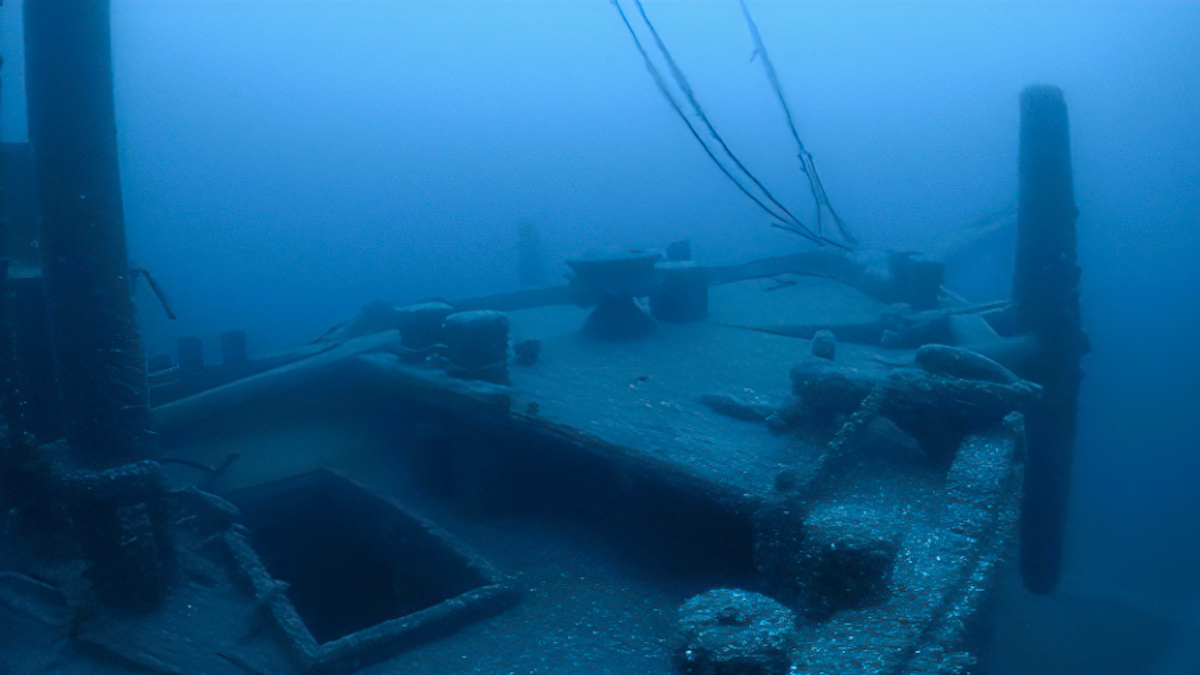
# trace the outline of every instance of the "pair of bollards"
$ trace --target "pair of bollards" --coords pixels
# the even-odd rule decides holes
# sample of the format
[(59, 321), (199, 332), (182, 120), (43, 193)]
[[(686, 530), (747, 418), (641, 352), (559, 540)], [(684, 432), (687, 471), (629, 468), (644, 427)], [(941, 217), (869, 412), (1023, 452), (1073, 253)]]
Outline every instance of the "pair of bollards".
[[(205, 367), (203, 339), (195, 336), (188, 336), (177, 339), (177, 361), (180, 371), (184, 373), (197, 372)], [(226, 364), (242, 363), (248, 360), (245, 331), (235, 330), (220, 333), (220, 341), (221, 363)], [(152, 358), (149, 367), (151, 373), (170, 368), (170, 358), (164, 355)]]

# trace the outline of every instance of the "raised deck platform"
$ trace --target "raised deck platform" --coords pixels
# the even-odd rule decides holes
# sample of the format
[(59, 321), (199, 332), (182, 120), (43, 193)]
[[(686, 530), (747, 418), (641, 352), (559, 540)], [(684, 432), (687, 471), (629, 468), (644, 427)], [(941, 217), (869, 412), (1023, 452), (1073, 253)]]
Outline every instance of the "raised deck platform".
[[(233, 452), (239, 455), (212, 484), (221, 493), (319, 469), (332, 469), (434, 520), (518, 582), (525, 592), (514, 609), (404, 653), (364, 672), (572, 672), (602, 665), (614, 672), (668, 672), (674, 648), (674, 610), (690, 596), (715, 587), (768, 588), (755, 553), (781, 504), (794, 506), (797, 529), (807, 521), (852, 522), (897, 546), (886, 600), (805, 622), (793, 659), (817, 673), (923, 673), (972, 664), (977, 611), (1010, 542), (1018, 492), (1020, 428), (970, 437), (949, 470), (925, 457), (913, 441), (884, 420), (876, 420), (836, 462), (823, 445), (718, 413), (697, 399), (710, 394), (784, 403), (792, 397), (786, 372), (810, 348), (807, 340), (733, 327), (782, 324), (863, 325), (888, 311), (884, 305), (837, 279), (798, 276), (744, 280), (712, 287), (709, 322), (660, 326), (658, 334), (642, 340), (609, 344), (577, 333), (586, 311), (565, 305), (510, 311), (514, 339), (537, 337), (545, 343), (538, 364), (511, 368), (512, 387), (456, 379), (443, 372), (405, 364), (397, 355), (399, 335), (384, 333), (351, 340), (294, 363), (157, 408), (166, 456), (217, 466)], [(911, 352), (840, 343), (837, 361), (871, 371), (911, 359)], [(197, 478), (189, 468), (170, 469), (180, 482)], [(786, 475), (787, 492), (777, 489), (780, 474)]]

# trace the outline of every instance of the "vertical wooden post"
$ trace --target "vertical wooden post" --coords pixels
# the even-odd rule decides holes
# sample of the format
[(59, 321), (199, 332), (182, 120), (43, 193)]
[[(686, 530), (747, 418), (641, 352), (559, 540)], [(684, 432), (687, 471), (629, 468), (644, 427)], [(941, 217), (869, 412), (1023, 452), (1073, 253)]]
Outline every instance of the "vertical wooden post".
[(524, 221), (518, 224), (518, 240), (519, 282), (524, 287), (531, 287), (544, 286), (547, 282), (547, 272), (539, 226), (535, 221)]
[(29, 433), (32, 443), (46, 443), (62, 437), (60, 400), (38, 244), (38, 213), (33, 153), (29, 143), (0, 143), (0, 172), (3, 182), (0, 222), (4, 231), (0, 243), (7, 265), (0, 310), (3, 326), (0, 330), (0, 361), (2, 361), (4, 390), (0, 397), (0, 417), (7, 423), (10, 436), (16, 438)]
[(29, 434), (33, 443), (46, 443), (62, 438), (63, 426), (61, 397), (59, 391), (43, 277), (27, 267), (25, 271), (10, 271), (7, 281), (7, 310), (15, 361), (12, 410), (8, 418), (10, 432), (14, 435)]
[[(17, 399), (15, 384), (15, 354), (8, 308), (9, 304), (7, 282), (9, 262), (7, 249), (8, 229), (7, 221), (8, 207), (8, 178), (4, 160), (4, 155), (0, 153), (0, 425), (7, 425), (11, 428), (12, 421), (18, 414), (16, 403)], [(3, 59), (0, 55), (0, 71), (3, 71)], [(6, 447), (0, 447), (0, 454), (4, 453)], [(0, 0), (1, 8), (4, 0)], [(0, 464), (4, 460), (0, 456)]]
[[(16, 384), (16, 365), (10, 306), (10, 292), (8, 286), (9, 260), (0, 253), (0, 425), (7, 428), (9, 435), (15, 431), (20, 414)], [(3, 183), (0, 183), (0, 199), (3, 199)], [(6, 448), (0, 447), (1, 454)]]
[(41, 242), (46, 288), (68, 440), (82, 462), (91, 466), (110, 466), (147, 455), (151, 439), (145, 363), (132, 312), (118, 158), (110, 46), (109, 5), (107, 0), (26, 0), (24, 7), (29, 135), (34, 149), (42, 214)]
[(1079, 288), (1081, 272), (1076, 255), (1076, 222), (1078, 211), (1074, 200), (1067, 109), (1061, 89), (1051, 86), (1029, 86), (1021, 95), (1018, 228), (1013, 288), (1019, 331), (1036, 337), (1039, 347), (1037, 356), (1030, 361), (1020, 375), (1043, 386), (1043, 397), (1026, 415), (1028, 447), (1020, 528), (1020, 566), (1025, 587), (1033, 593), (1049, 593), (1059, 583), (1077, 414), (1078, 391), (1082, 379), (1081, 358), (1088, 350), (1087, 338), (1082, 329)]
[(246, 335), (245, 331), (239, 330), (224, 331), (220, 335), (220, 348), (223, 364), (236, 364), (246, 362), (248, 357), (247, 348)]

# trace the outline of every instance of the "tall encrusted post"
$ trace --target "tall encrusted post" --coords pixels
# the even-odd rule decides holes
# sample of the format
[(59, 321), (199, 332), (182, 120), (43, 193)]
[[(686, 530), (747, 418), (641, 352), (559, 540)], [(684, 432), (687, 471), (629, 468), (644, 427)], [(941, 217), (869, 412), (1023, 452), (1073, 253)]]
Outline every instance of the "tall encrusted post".
[(96, 467), (111, 466), (148, 455), (151, 433), (144, 359), (132, 312), (118, 159), (110, 46), (109, 5), (107, 0), (26, 0), (24, 8), (29, 136), (34, 149), (42, 217), (41, 243), (45, 279), (68, 441), (82, 463)]
[[(16, 414), (15, 367), (15, 356), (9, 319), (7, 278), (8, 274), (7, 241), (7, 190), (8, 183), (3, 160), (0, 154), (0, 425), (8, 425)], [(0, 464), (7, 448), (0, 445)], [(3, 59), (0, 55), (0, 71), (3, 71)], [(0, 0), (1, 8), (4, 0)]]
[(1019, 330), (1036, 338), (1040, 349), (1020, 375), (1043, 386), (1042, 398), (1027, 414), (1028, 447), (1020, 528), (1020, 566), (1025, 587), (1033, 593), (1048, 593), (1057, 585), (1060, 575), (1074, 441), (1076, 429), (1078, 391), (1082, 379), (1081, 358), (1088, 350), (1087, 338), (1082, 329), (1079, 290), (1081, 272), (1076, 255), (1076, 221), (1078, 214), (1074, 199), (1067, 110), (1061, 89), (1051, 86), (1030, 86), (1021, 94), (1018, 227), (1013, 290)]

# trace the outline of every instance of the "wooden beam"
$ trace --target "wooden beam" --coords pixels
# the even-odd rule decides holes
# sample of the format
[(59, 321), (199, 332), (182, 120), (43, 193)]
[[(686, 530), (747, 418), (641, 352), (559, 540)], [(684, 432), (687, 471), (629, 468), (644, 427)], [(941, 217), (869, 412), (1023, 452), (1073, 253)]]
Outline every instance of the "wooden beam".
[(1081, 274), (1076, 255), (1076, 222), (1078, 211), (1074, 200), (1067, 109), (1061, 89), (1051, 86), (1030, 86), (1021, 95), (1018, 228), (1013, 289), (1019, 331), (1036, 339), (1038, 351), (1018, 374), (1043, 386), (1042, 398), (1027, 414), (1028, 447), (1020, 528), (1021, 540), (1020, 566), (1025, 588), (1040, 595), (1054, 590), (1060, 579), (1071, 467), (1077, 420), (1078, 392), (1083, 375), (1080, 358), (1088, 351), (1087, 338), (1082, 329), (1079, 288)]

